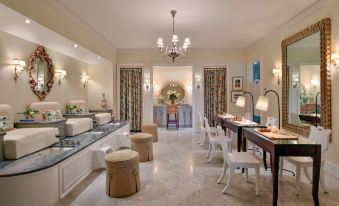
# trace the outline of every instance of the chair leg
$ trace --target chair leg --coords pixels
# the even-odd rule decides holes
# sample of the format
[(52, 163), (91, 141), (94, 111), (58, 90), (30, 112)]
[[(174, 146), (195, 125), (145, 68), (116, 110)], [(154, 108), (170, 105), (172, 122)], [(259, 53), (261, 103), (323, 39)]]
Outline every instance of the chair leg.
[(309, 174), (308, 169), (307, 167), (304, 167), (303, 170), (306, 177), (309, 181), (312, 185), (312, 180)]
[(301, 193), (300, 192), (300, 188), (301, 190), (300, 185), (300, 170), (301, 170), (300, 166), (297, 165), (296, 168), (296, 186), (297, 194)]
[(260, 178), (259, 180), (260, 176), (260, 168), (258, 167), (255, 168), (255, 173), (256, 177), (255, 182), (256, 191), (256, 195), (259, 195), (259, 190)]
[(211, 151), (209, 157), (208, 162), (211, 162), (214, 157), (216, 148), (216, 146), (215, 142), (210, 142), (211, 147)]
[(325, 186), (324, 172), (323, 168), (324, 164), (324, 162), (322, 162), (320, 170), (320, 183), (325, 193), (328, 193), (328, 190), (326, 184)]
[(233, 182), (235, 169), (234, 168), (230, 168), (229, 178), (227, 184), (223, 190), (222, 193), (228, 193), (228, 190), (229, 192), (231, 186)]
[(201, 143), (200, 141), (200, 146), (203, 146), (206, 138), (206, 134), (207, 136), (206, 132), (203, 132), (203, 137)]
[(245, 168), (245, 181), (247, 184), (248, 180), (248, 168)]
[(201, 143), (203, 136), (204, 132), (202, 130), (200, 133), (200, 137), (198, 143), (199, 145)]
[(222, 171), (221, 175), (218, 180), (217, 183), (220, 184), (224, 178), (226, 174), (227, 168), (228, 167), (226, 162), (224, 160), (223, 165)]
[(211, 149), (212, 149), (211, 147), (211, 143), (209, 143), (209, 145), (207, 153), (205, 156), (205, 158), (209, 158), (211, 154)]

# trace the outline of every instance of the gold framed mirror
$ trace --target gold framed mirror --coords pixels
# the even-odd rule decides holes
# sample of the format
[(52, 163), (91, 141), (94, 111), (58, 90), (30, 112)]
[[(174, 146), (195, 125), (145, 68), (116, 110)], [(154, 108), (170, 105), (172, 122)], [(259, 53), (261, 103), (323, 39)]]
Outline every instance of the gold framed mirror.
[(29, 84), (34, 94), (42, 101), (44, 100), (51, 90), (53, 86), (54, 82), (54, 66), (52, 60), (49, 56), (44, 46), (39, 46), (33, 53), (30, 58), (28, 66)]
[(331, 41), (331, 20), (327, 18), (318, 22), (282, 41), (282, 124), (283, 128), (306, 136), (309, 134), (310, 126), (322, 126), (331, 129), (332, 125), (331, 110), (331, 78), (330, 63)]

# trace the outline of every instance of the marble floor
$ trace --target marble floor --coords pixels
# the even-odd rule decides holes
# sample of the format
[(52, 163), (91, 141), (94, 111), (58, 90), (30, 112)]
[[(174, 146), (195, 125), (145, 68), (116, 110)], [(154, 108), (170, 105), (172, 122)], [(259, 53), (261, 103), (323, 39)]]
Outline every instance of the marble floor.
[[(221, 205), (242, 206), (247, 205), (256, 206), (271, 205), (272, 191), (270, 172), (261, 168), (260, 185), (260, 195), (256, 197), (254, 189), (254, 176), (250, 170), (249, 183), (246, 183), (242, 174), (238, 170), (233, 186), (228, 194), (221, 194), (224, 184), (217, 184), (217, 180), (221, 172), (222, 164), (222, 159), (221, 152), (218, 152), (216, 157), (213, 162), (208, 163), (204, 157), (206, 153), (206, 147), (200, 147), (197, 143), (200, 134), (187, 130), (172, 131), (160, 130), (159, 137), (159, 142), (154, 143), (154, 161), (140, 164), (140, 171), (141, 191), (134, 195), (126, 198), (111, 198), (105, 195), (105, 171), (96, 171), (92, 173), (67, 196), (56, 204), (58, 206), (64, 206), (68, 205), (79, 206), (92, 206), (96, 205), (101, 206), (111, 205), (118, 206), (122, 205), (135, 206), (171, 206), (176, 205), (191, 206), (214, 206)], [(311, 194), (311, 185), (304, 177), (302, 180), (302, 190), (300, 195), (296, 195), (294, 184), (294, 177), (287, 172), (284, 176), (279, 188), (279, 205), (304, 206), (314, 205)], [(330, 192), (326, 195), (321, 188), (319, 193), (320, 204), (328, 206), (335, 205), (339, 205), (339, 180), (326, 174), (326, 182)], [(284, 164), (288, 167), (294, 168), (289, 165)]]

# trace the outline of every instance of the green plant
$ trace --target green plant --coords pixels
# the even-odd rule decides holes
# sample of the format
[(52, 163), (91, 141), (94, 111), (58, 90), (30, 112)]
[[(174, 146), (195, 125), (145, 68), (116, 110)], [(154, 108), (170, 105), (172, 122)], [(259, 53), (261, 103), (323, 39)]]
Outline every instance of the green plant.
[(171, 102), (171, 104), (174, 104), (176, 99), (178, 99), (177, 95), (173, 93), (169, 95), (169, 99)]
[(25, 115), (26, 119), (33, 119), (33, 117), (34, 115), (39, 113), (39, 111), (30, 109), (25, 110), (27, 111), (16, 113), (18, 114)]
[(77, 105), (72, 105), (68, 104), (67, 106), (66, 104), (66, 109), (68, 112), (72, 112), (72, 110), (77, 109)]

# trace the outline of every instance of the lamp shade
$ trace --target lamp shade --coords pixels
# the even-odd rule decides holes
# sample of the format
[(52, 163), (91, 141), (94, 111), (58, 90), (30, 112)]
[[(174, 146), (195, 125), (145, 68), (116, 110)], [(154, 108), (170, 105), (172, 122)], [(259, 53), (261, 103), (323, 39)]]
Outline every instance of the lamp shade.
[(236, 102), (236, 105), (240, 107), (244, 107), (245, 105), (245, 97), (243, 96), (239, 96)]
[(263, 111), (267, 111), (268, 109), (268, 97), (264, 96), (260, 96), (258, 100), (256, 105), (256, 109)]

